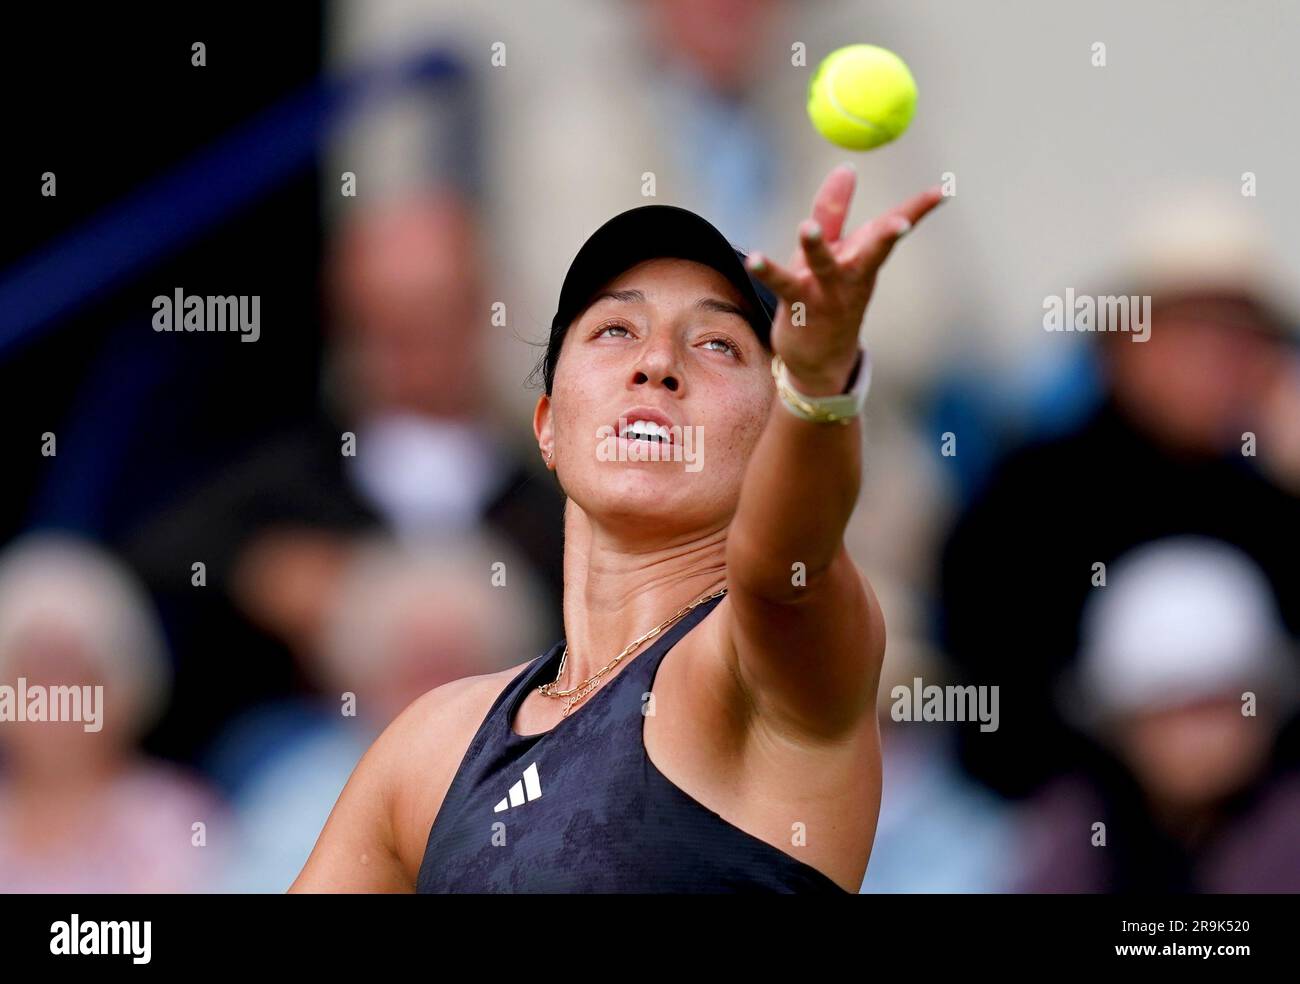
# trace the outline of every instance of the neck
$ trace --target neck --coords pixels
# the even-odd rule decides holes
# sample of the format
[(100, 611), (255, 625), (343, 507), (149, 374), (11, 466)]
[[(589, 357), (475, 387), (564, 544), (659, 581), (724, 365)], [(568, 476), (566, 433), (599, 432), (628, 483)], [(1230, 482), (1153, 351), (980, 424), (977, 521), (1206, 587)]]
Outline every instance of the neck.
[(726, 583), (725, 557), (726, 527), (678, 537), (660, 543), (630, 542), (600, 527), (570, 499), (565, 516), (564, 589), (563, 613), (568, 655), (561, 687), (569, 687), (587, 679), (622, 651), (631, 642), (695, 600), (721, 589)]

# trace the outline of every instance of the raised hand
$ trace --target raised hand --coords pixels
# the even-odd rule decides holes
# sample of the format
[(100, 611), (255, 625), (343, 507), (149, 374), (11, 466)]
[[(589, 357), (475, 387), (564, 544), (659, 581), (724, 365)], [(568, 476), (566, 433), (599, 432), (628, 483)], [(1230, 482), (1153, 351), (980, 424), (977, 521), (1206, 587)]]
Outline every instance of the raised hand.
[[(859, 330), (880, 268), (901, 237), (945, 198), (937, 185), (859, 227), (848, 236), (841, 236), (855, 184), (855, 172), (847, 164), (831, 169), (814, 198), (812, 217), (799, 223), (799, 246), (785, 267), (754, 251), (746, 262), (754, 276), (773, 290), (781, 300), (771, 332), (772, 349), (785, 363), (797, 389), (811, 397), (841, 392), (857, 358)], [(793, 318), (796, 303), (802, 305), (800, 318)]]

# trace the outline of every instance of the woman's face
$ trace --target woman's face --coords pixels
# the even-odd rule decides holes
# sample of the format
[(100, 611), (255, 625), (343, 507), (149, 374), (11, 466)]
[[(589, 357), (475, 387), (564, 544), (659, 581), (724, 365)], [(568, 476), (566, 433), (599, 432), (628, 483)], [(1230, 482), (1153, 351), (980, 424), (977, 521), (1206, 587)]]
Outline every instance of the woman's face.
[(723, 275), (709, 267), (687, 260), (665, 258), (646, 261), (617, 276), (569, 327), (557, 362), (551, 396), (539, 398), (534, 427), (542, 450), (553, 450), (553, 463), (566, 495), (597, 523), (657, 539), (677, 533), (695, 533), (726, 527), (735, 511), (744, 469), (764, 426), (774, 392), (769, 356), (744, 317), (742, 296)]

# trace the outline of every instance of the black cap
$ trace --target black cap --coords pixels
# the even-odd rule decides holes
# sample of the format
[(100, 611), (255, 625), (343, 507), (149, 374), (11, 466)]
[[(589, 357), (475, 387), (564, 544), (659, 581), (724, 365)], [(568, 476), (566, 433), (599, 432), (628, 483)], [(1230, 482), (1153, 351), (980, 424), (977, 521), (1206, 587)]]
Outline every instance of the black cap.
[(744, 263), (747, 254), (734, 246), (708, 220), (684, 208), (666, 205), (646, 205), (617, 214), (593, 233), (580, 248), (570, 266), (563, 283), (543, 365), (545, 392), (551, 393), (556, 363), (566, 331), (600, 288), (632, 266), (649, 259), (667, 257), (687, 259), (707, 265), (724, 275), (740, 292), (752, 314), (749, 321), (761, 343), (770, 347), (770, 330), (778, 300), (767, 287), (751, 277)]

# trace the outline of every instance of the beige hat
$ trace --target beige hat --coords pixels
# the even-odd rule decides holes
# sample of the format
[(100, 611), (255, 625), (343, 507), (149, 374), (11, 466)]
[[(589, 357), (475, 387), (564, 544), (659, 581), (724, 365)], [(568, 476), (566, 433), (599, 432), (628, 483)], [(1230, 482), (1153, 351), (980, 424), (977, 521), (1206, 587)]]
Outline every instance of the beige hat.
[(1185, 296), (1218, 295), (1243, 296), (1256, 302), (1278, 331), (1295, 334), (1300, 323), (1300, 298), (1290, 275), (1283, 269), (1256, 199), (1241, 196), (1225, 186), (1184, 185), (1160, 194), (1138, 210), (1117, 251), (1123, 262), (1106, 280), (1127, 295), (1151, 296), (1155, 303)]

